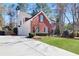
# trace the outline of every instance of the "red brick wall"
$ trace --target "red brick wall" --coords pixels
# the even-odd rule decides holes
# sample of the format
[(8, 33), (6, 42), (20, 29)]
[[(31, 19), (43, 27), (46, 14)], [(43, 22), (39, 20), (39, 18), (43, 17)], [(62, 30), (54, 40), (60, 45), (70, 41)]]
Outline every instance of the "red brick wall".
[(44, 22), (40, 22), (40, 15), (42, 14), (43, 15), (45, 14), (41, 13), (40, 12), (40, 14), (39, 14), (35, 17), (33, 18), (31, 24), (32, 28), (32, 32), (35, 31), (35, 27), (36, 27), (40, 26), (39, 27), (40, 32), (44, 32), (44, 28), (47, 27), (48, 27), (48, 31), (50, 32), (51, 30), (51, 26), (47, 18), (44, 16)]

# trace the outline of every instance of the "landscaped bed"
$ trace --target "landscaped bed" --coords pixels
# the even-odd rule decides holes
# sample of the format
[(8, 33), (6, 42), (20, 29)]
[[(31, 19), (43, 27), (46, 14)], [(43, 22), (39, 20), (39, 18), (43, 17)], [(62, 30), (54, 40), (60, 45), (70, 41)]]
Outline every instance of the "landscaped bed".
[(59, 47), (60, 48), (62, 48), (66, 50), (70, 51), (74, 53), (79, 54), (79, 40), (76, 40), (71, 38), (67, 38), (55, 37), (47, 36), (43, 36), (45, 37), (41, 37), (43, 38), (39, 40), (41, 41), (48, 44)]

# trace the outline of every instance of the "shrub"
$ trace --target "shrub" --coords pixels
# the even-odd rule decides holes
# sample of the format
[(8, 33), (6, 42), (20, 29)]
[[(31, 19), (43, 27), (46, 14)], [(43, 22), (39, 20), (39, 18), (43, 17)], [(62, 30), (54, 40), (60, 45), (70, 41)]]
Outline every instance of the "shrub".
[(43, 36), (50, 35), (48, 33), (36, 33), (37, 36)]
[(71, 32), (73, 33), (70, 33), (69, 37), (72, 38), (76, 37), (75, 36), (75, 33)]
[(79, 31), (77, 34), (77, 37), (79, 37)]
[(60, 30), (58, 29), (56, 29), (55, 32), (56, 35), (60, 35)]
[(66, 30), (64, 32), (63, 30), (62, 37), (69, 37), (69, 32), (70, 31)]
[(28, 39), (29, 38), (31, 38), (35, 36), (35, 33), (29, 33)]
[(18, 30), (19, 29), (15, 28), (14, 27), (13, 31), (17, 36), (18, 31)]
[(0, 35), (5, 35), (5, 32), (4, 31), (0, 31)]

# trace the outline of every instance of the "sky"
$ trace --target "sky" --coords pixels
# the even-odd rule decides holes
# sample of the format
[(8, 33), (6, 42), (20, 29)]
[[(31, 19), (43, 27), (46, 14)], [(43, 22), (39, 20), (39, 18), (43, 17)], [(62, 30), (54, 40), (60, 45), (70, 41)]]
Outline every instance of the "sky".
[[(54, 4), (50, 3), (48, 3), (48, 6), (51, 8), (52, 12), (52, 17), (55, 17), (53, 15), (55, 14), (55, 10), (54, 10), (56, 7), (55, 2)], [(35, 8), (35, 4), (33, 3), (29, 3), (27, 13), (31, 13), (34, 8)], [(4, 12), (3, 16), (6, 23), (8, 23), (10, 19), (10, 16), (5, 13)], [(5, 3), (2, 5), (6, 8), (4, 9), (10, 8), (12, 4), (10, 3)], [(72, 18), (70, 13), (68, 11), (66, 14), (72, 23)], [(12, 9), (15, 10), (15, 9), (18, 4), (15, 3)], [(68, 21), (65, 17), (65, 23), (68, 23)], [(16, 11), (15, 12), (16, 14)]]

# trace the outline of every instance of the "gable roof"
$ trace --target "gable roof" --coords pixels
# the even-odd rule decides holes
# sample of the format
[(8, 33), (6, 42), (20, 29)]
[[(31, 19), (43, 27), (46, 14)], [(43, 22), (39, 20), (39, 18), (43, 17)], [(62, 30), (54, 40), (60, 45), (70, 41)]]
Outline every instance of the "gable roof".
[(29, 20), (33, 21), (31, 20), (40, 14), (40, 13), (44, 13), (43, 14), (47, 19), (50, 24), (52, 24), (52, 22), (55, 23), (55, 21), (53, 19), (52, 21), (50, 20), (49, 19), (46, 14), (42, 11), (39, 12), (34, 16), (28, 19), (27, 21)]
[(21, 16), (22, 15), (26, 17), (26, 18), (30, 18), (33, 17), (29, 14), (25, 12), (21, 11), (19, 11), (19, 15)]
[(48, 20), (50, 24), (50, 21), (46, 14), (42, 11), (38, 12), (37, 14), (30, 19), (32, 19), (39, 15), (40, 13), (44, 13), (43, 14)]

